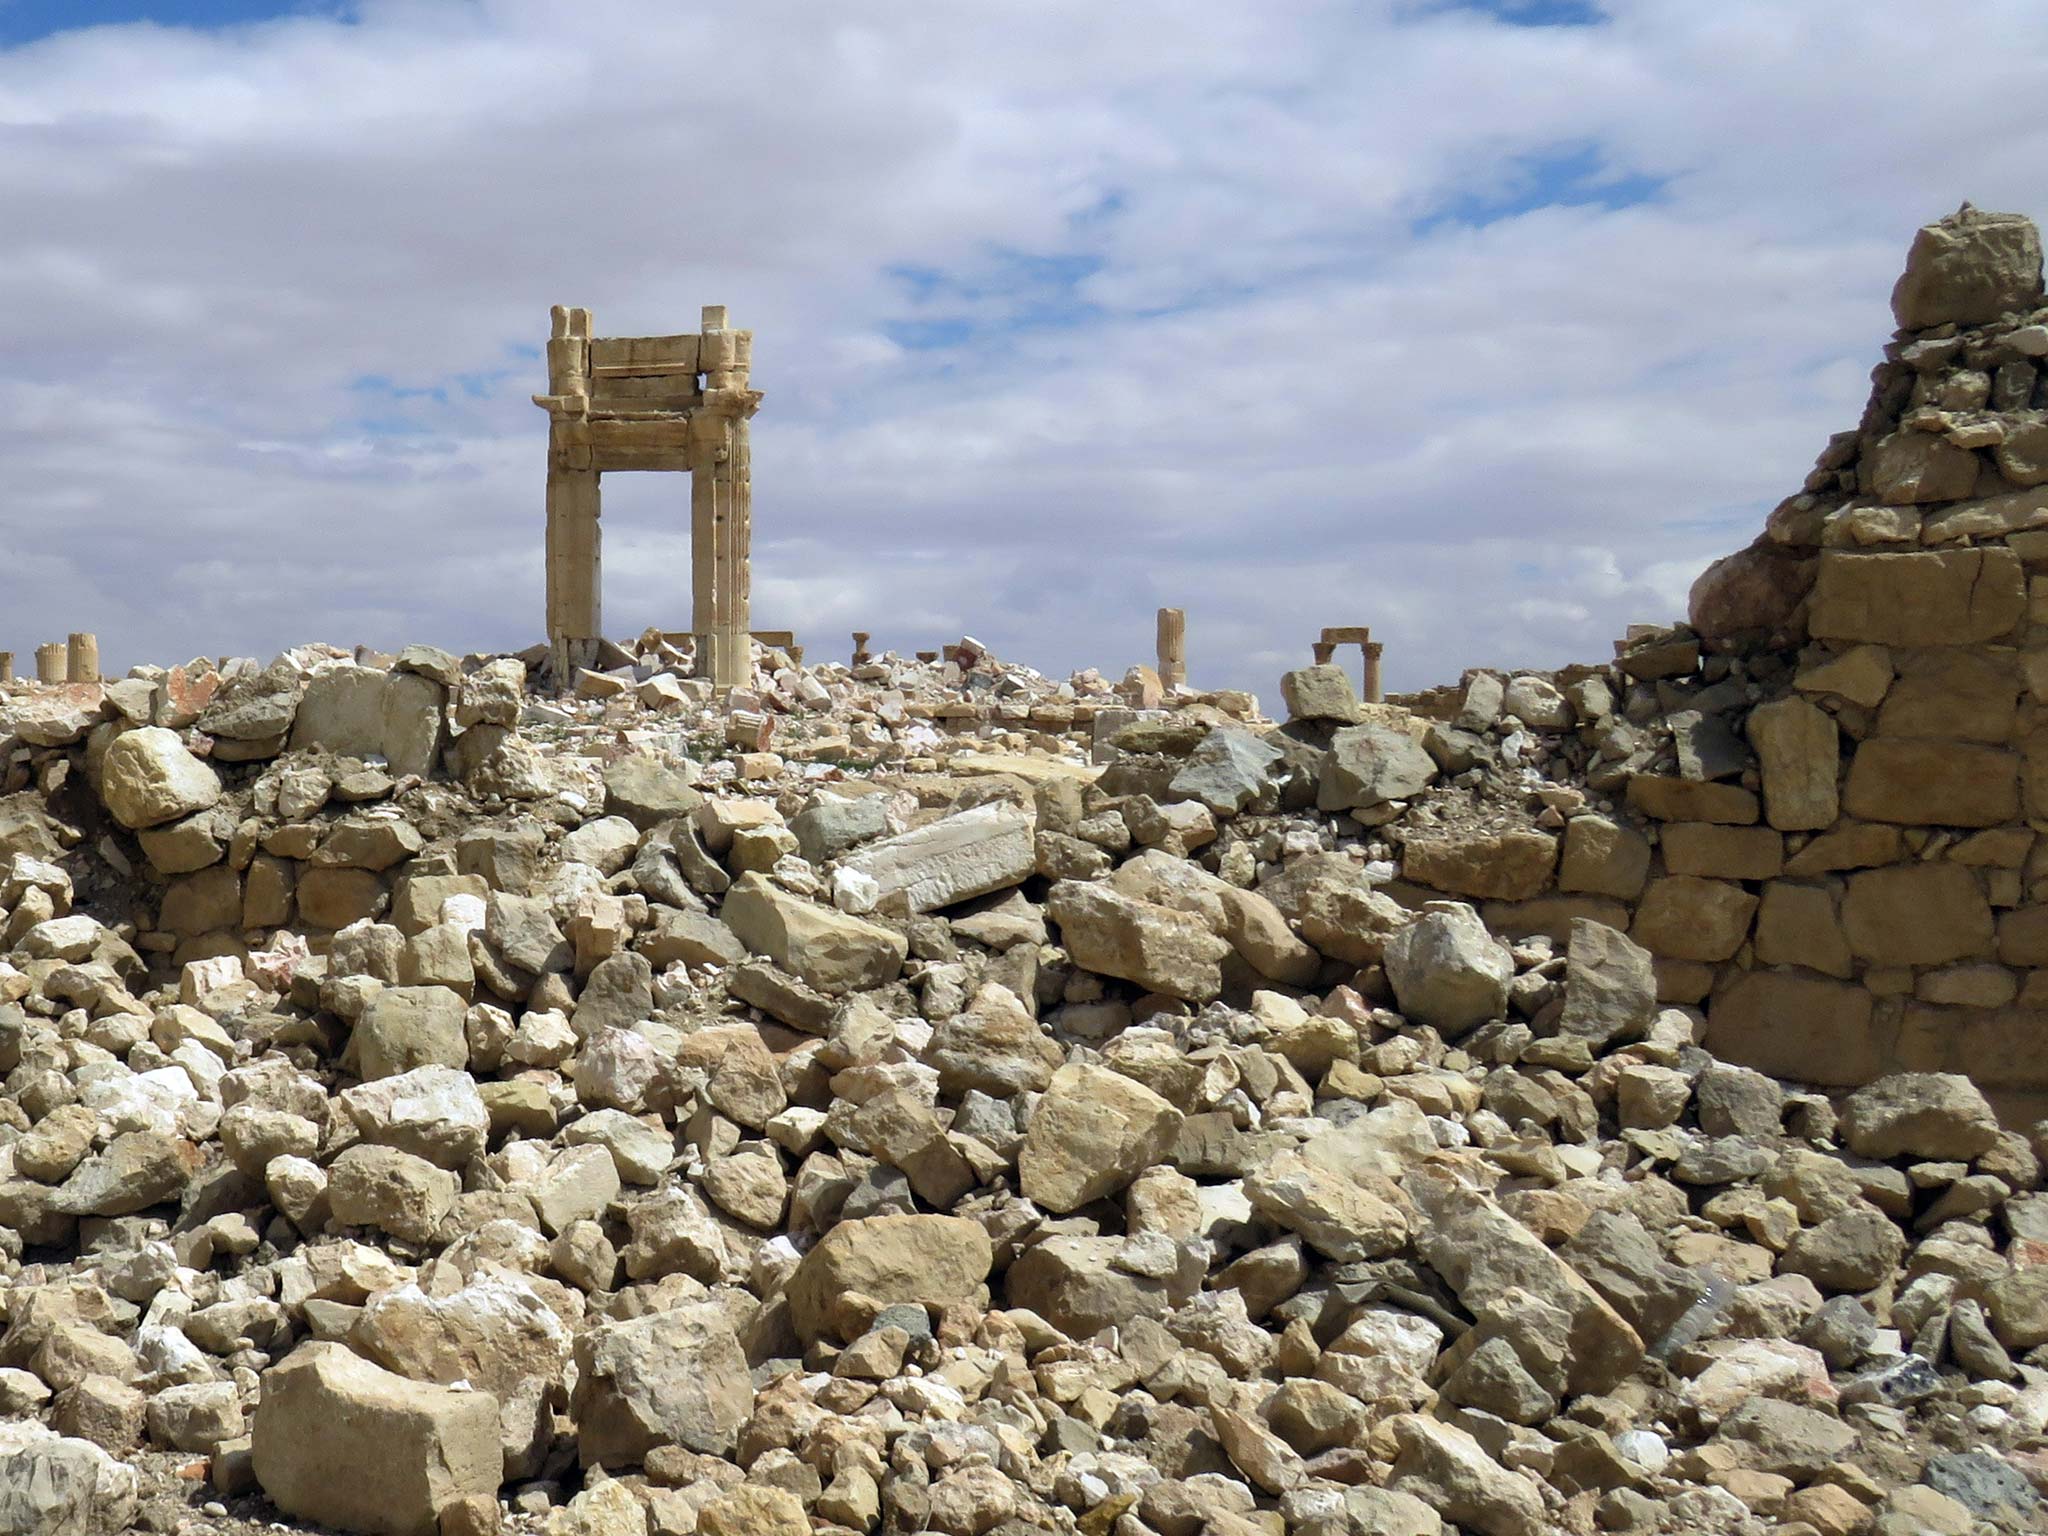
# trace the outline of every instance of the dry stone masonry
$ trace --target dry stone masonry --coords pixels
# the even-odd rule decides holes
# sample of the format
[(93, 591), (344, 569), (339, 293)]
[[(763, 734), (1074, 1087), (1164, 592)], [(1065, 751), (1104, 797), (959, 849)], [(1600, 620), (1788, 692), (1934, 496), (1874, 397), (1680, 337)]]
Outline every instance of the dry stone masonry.
[[(1369, 633), (1335, 628), (1278, 688), (1286, 719), (1186, 680), (1182, 615), (1160, 611), (1154, 665), (1052, 680), (974, 642), (807, 664), (795, 636), (746, 630), (743, 332), (604, 342), (579, 311), (556, 316), (549, 643), (512, 657), (323, 647), (100, 676), (92, 652), (58, 646), (47, 677), (0, 690), (0, 1536), (249, 1536), (272, 1529), (438, 1536), (2012, 1536), (2048, 1529), (2047, 887), (2034, 581), (2048, 562), (2048, 467), (2029, 467), (2048, 321), (2032, 224), (1966, 210), (1916, 240), (1872, 406), (1749, 548), (1701, 579), (1688, 625), (1633, 630), (1610, 661), (1550, 674), (1474, 671), (1452, 688), (1381, 702)], [(633, 451), (712, 485), (695, 629), (617, 642), (597, 629), (595, 477)], [(1334, 649), (1366, 652), (1365, 698)]]

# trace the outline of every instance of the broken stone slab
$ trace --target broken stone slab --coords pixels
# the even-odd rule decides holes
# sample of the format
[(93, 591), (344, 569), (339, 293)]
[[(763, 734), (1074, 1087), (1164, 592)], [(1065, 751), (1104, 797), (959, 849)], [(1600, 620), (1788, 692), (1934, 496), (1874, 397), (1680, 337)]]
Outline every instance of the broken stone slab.
[(1170, 781), (1166, 789), (1170, 800), (1199, 802), (1216, 816), (1235, 816), (1272, 792), (1277, 797), (1278, 781), (1286, 756), (1278, 749), (1243, 728), (1226, 727), (1212, 730), (1199, 742)]
[(609, 765), (604, 771), (605, 807), (608, 814), (623, 817), (643, 832), (669, 821), (691, 815), (704, 802), (704, 795), (694, 787), (695, 765), (685, 760), (685, 766), (671, 766), (641, 751), (621, 758)]
[(561, 1376), (571, 1351), (571, 1331), (532, 1284), (511, 1271), (494, 1270), (474, 1275), (462, 1288), (446, 1295), (428, 1295), (415, 1283), (381, 1291), (370, 1297), (350, 1334), (350, 1342), (373, 1361), (410, 1380), (452, 1386), (460, 1383), (490, 1393), (498, 1405), (505, 1478), (533, 1477), (548, 1447), (553, 1413), (561, 1396)]
[(841, 859), (839, 865), (875, 881), (880, 909), (914, 914), (929, 911), (1019, 884), (1035, 871), (1035, 817), (1025, 809), (1002, 802), (991, 802), (865, 846)]
[(139, 1490), (137, 1474), (90, 1440), (65, 1437), (31, 1421), (0, 1423), (0, 1531), (12, 1536), (124, 1536), (133, 1529)]
[(1434, 1161), (1409, 1170), (1402, 1186), (1421, 1218), (1415, 1247), (1445, 1279), (1467, 1309), (1476, 1315), (1517, 1286), (1564, 1313), (1571, 1320), (1566, 1367), (1571, 1392), (1605, 1391), (1633, 1371), (1645, 1355), (1641, 1338), (1591, 1286), (1489, 1196), (1465, 1182), (1455, 1167)]
[(1587, 919), (1573, 920), (1567, 950), (1565, 1001), (1558, 1023), (1559, 1033), (1585, 1040), (1597, 1052), (1618, 1041), (1641, 1039), (1657, 1014), (1657, 983), (1651, 953), (1610, 927)]
[(472, 1497), (495, 1502), (502, 1469), (497, 1401), (489, 1394), (411, 1381), (362, 1358), (340, 1344), (309, 1341), (265, 1374), (254, 1421), (251, 1452), (254, 1475), (269, 1500), (285, 1513), (369, 1536), (436, 1536), (444, 1512)]
[(1551, 1527), (1535, 1484), (1500, 1465), (1473, 1436), (1458, 1427), (1416, 1414), (1403, 1414), (1392, 1419), (1386, 1427), (1398, 1451), (1387, 1486), (1420, 1499), (1443, 1517), (1483, 1536), (1540, 1536)]
[(1049, 891), (1047, 911), (1074, 963), (1086, 970), (1126, 980), (1151, 991), (1197, 1003), (1209, 1001), (1222, 993), (1222, 962), (1231, 947), (1196, 916), (1130, 897), (1099, 884), (1060, 880)]
[(822, 992), (833, 995), (885, 985), (896, 978), (909, 951), (905, 935), (793, 895), (755, 871), (736, 879), (725, 898), (719, 915), (743, 945)]

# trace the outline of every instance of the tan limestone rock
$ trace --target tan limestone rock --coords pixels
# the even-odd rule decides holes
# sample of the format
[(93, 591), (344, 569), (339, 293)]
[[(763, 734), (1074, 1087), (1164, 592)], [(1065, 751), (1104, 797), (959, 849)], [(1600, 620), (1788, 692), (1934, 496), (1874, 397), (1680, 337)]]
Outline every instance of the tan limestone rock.
[(1627, 796), (1630, 807), (1657, 820), (1709, 822), (1730, 825), (1752, 825), (1760, 819), (1760, 808), (1756, 794), (1737, 785), (1638, 773), (1629, 779)]
[(1019, 1187), (1024, 1196), (1048, 1210), (1064, 1214), (1117, 1191), (1162, 1157), (1182, 1122), (1182, 1114), (1165, 1099), (1133, 1080), (1104, 1067), (1073, 1065), (1061, 1067), (1033, 1111), (1019, 1160)]
[(1768, 965), (1800, 966), (1842, 979), (1850, 978), (1854, 967), (1851, 952), (1842, 927), (1835, 893), (1826, 887), (1776, 879), (1764, 886), (1756, 926), (1756, 954), (1759, 961)]
[(1837, 777), (1840, 769), (1838, 733), (1834, 718), (1802, 698), (1788, 697), (1758, 706), (1749, 716), (1745, 730), (1760, 762), (1766, 820), (1781, 831), (1822, 829), (1832, 824), (1838, 813)]
[(1600, 814), (1575, 815), (1567, 824), (1558, 876), (1559, 890), (1633, 900), (1639, 895), (1648, 876), (1651, 853), (1648, 841), (1632, 828)]
[(1868, 1081), (1882, 1070), (1885, 1061), (1872, 1029), (1873, 997), (1864, 987), (1798, 971), (1760, 970), (1741, 974), (1731, 985), (1715, 993), (1708, 1010), (1707, 1048), (1719, 1059), (1796, 1081), (1851, 1086)]
[(1899, 645), (1957, 645), (1982, 643), (2006, 634), (2024, 617), (2026, 603), (2025, 574), (2019, 558), (2008, 549), (1992, 548), (1933, 552), (1861, 554), (1828, 550), (1822, 555), (1809, 616), (1809, 630), (1817, 638)]
[(1784, 863), (1782, 834), (1769, 827), (1737, 827), (1704, 823), (1668, 823), (1662, 830), (1660, 844), (1668, 874), (1731, 880), (1763, 880), (1778, 875)]
[(720, 915), (744, 945), (823, 992), (835, 994), (881, 986), (895, 978), (908, 952), (908, 940), (901, 934), (791, 894), (752, 871), (740, 877), (726, 894)]
[(151, 827), (206, 809), (219, 801), (223, 786), (212, 768), (185, 748), (176, 733), (164, 728), (147, 727), (125, 732), (110, 745), (101, 761), (101, 796), (108, 809), (121, 824), (132, 829)]
[(1868, 820), (1911, 825), (1986, 827), (2018, 819), (2020, 809), (2019, 756), (2001, 748), (1966, 742), (1880, 738), (1861, 743), (1851, 764), (1844, 801), (1848, 814)]
[(472, 1496), (495, 1500), (502, 1467), (497, 1404), (490, 1394), (409, 1381), (361, 1358), (339, 1344), (311, 1342), (266, 1373), (253, 1427), (253, 1473), (270, 1501), (288, 1514), (375, 1536), (435, 1536), (442, 1511)]
[(1559, 840), (1540, 830), (1521, 830), (1434, 834), (1408, 837), (1402, 848), (1402, 873), (1409, 880), (1452, 895), (1505, 900), (1523, 900), (1538, 894), (1549, 882), (1558, 858)]
[(1994, 947), (1994, 918), (1974, 875), (1966, 868), (1952, 863), (1936, 862), (1862, 871), (1849, 876), (1842, 911), (1844, 928), (1854, 954), (1877, 965), (1935, 965), (1991, 954)]
[(1641, 901), (1629, 936), (1656, 955), (1685, 960), (1718, 961), (1730, 958), (1746, 938), (1759, 900), (1737, 883), (1686, 876), (1668, 876), (1652, 881)]
[(909, 1215), (842, 1221), (832, 1227), (802, 1261), (786, 1286), (792, 1325), (806, 1342), (829, 1331), (839, 1299), (852, 1292), (885, 1304), (912, 1303), (931, 1307), (972, 1298), (982, 1288), (994, 1259), (990, 1237), (976, 1221), (951, 1216)]

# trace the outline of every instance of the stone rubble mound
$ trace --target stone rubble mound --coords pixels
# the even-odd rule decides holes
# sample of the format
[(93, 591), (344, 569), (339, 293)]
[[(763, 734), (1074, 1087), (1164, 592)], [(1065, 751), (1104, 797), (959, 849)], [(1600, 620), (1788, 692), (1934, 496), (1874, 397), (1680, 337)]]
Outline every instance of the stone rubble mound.
[[(1636, 634), (1610, 665), (1496, 676), (1390, 704), (1364, 703), (1334, 665), (1289, 672), (1278, 725), (1248, 695), (1163, 687), (1148, 669), (1055, 682), (964, 640), (937, 658), (821, 663), (759, 645), (750, 685), (715, 693), (656, 631), (559, 680), (548, 657), (301, 650), (0, 695), (0, 1536), (291, 1530), (568, 1536), (1591, 1536), (1978, 1536), (2048, 1529), (2048, 1132), (2027, 1092), (2048, 1079), (2027, 1015), (2034, 856), (2026, 817), (1956, 818), (1945, 763), (1871, 791), (1892, 739), (2026, 756), (2029, 613), (1976, 578), (1830, 575), (1830, 558), (2028, 560), (2023, 521), (1921, 554), (1927, 515), (1883, 462), (1931, 454), (1942, 490), (1976, 497), (2035, 407), (2001, 358), (2048, 346), (2033, 226), (1970, 211), (1924, 233), (1901, 289), (1897, 417), (1865, 424), (1735, 575), (1710, 572), (1689, 626)], [(2016, 681), (1996, 748), (1971, 735), (1985, 701), (1949, 676), (1984, 654)], [(1950, 401), (1957, 369), (1993, 379), (1998, 400)], [(1962, 432), (1972, 480), (1931, 450)]]

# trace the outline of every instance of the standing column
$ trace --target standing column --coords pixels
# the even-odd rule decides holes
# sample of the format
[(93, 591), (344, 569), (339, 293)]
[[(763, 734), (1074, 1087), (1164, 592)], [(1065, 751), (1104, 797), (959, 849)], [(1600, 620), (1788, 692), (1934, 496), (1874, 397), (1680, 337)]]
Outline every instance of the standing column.
[(88, 632), (74, 632), (68, 637), (67, 654), (68, 681), (75, 683), (99, 682), (101, 677), (96, 635)]
[(1186, 681), (1185, 642), (1185, 615), (1182, 609), (1162, 607), (1157, 612), (1156, 643), (1157, 673), (1163, 688), (1170, 689), (1184, 685)]
[(574, 668), (593, 663), (601, 628), (600, 479), (592, 461), (587, 434), (591, 316), (589, 310), (556, 306), (552, 312), (552, 334), (548, 346), (551, 421), (546, 506), (547, 627), (558, 686), (566, 684)]
[(68, 681), (68, 648), (64, 643), (52, 642), (37, 646), (36, 654), (37, 676), (39, 682), (47, 684), (60, 684)]
[(1325, 665), (1331, 663), (1336, 645), (1332, 642), (1320, 640), (1312, 643), (1313, 658), (1316, 665)]
[(748, 388), (752, 333), (728, 328), (724, 306), (704, 307), (698, 359), (703, 376), (703, 404), (691, 425), (693, 584), (693, 626), (699, 642), (699, 673), (720, 688), (746, 683), (751, 675), (750, 606), (751, 499), (749, 419), (760, 397)]
[(0, 684), (11, 683), (15, 681), (15, 657), (13, 651), (0, 651)]
[(1364, 698), (1367, 702), (1376, 703), (1383, 702), (1381, 671), (1382, 643), (1367, 641), (1362, 648), (1365, 656), (1363, 672)]

